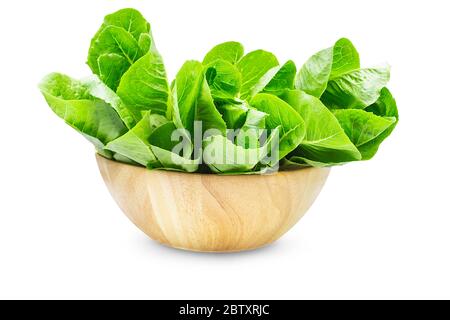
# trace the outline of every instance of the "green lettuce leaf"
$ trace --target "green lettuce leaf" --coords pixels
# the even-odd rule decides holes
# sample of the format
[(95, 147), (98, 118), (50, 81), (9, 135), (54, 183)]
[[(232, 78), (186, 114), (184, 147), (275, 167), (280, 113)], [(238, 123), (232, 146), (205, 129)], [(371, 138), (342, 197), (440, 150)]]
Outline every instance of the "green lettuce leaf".
[(329, 81), (326, 89), (321, 98), (322, 102), (330, 108), (362, 109), (376, 102), (382, 89), (386, 85), (389, 80), (390, 74), (390, 70), (387, 66), (382, 68), (376, 68), (360, 69), (346, 73)]
[(217, 108), (221, 114), (226, 124), (226, 127), (230, 129), (237, 129), (242, 127), (245, 122), (247, 114), (249, 108), (246, 102), (243, 102), (238, 104), (227, 103), (223, 104), (217, 104)]
[(277, 66), (272, 68), (265, 73), (258, 81), (253, 87), (251, 91), (250, 97), (252, 97), (258, 93), (262, 92), (269, 93), (276, 95), (280, 95), (286, 90), (293, 89), (296, 70), (296, 66), (292, 61), (288, 61), (282, 66)]
[(123, 9), (106, 16), (102, 25), (92, 39), (88, 54), (87, 63), (93, 72), (99, 76), (101, 80), (113, 90), (116, 90), (122, 76), (133, 63), (150, 51), (158, 55), (151, 33), (150, 25), (138, 11), (133, 9)]
[(163, 123), (154, 130), (151, 134), (148, 139), (149, 143), (153, 146), (156, 146), (169, 151), (173, 150), (179, 142), (177, 141), (173, 141), (171, 138), (172, 133), (177, 129), (175, 125), (172, 121), (168, 121), (164, 118), (168, 122)]
[(194, 131), (194, 121), (202, 121), (202, 126), (203, 132), (209, 129), (216, 129), (224, 133), (226, 129), (226, 125), (219, 112), (216, 108), (213, 101), (210, 90), (204, 75), (204, 69), (201, 63), (193, 60), (185, 63), (177, 74), (175, 82), (177, 101), (176, 117), (179, 118), (183, 128), (187, 129), (193, 137)]
[(206, 79), (211, 91), (212, 96), (216, 100), (225, 100), (225, 101), (236, 98), (239, 94), (242, 82), (242, 77), (236, 66), (224, 60), (216, 60), (210, 63), (205, 66), (206, 71), (205, 73)]
[(110, 104), (116, 111), (119, 115), (122, 120), (129, 129), (133, 127), (136, 123), (134, 118), (132, 114), (116, 93), (105, 84), (95, 75), (84, 79), (83, 83), (88, 90), (89, 94)]
[[(107, 144), (107, 149), (120, 154), (148, 168), (157, 169), (179, 170), (191, 172), (196, 171), (198, 167), (198, 161), (186, 158), (163, 148), (168, 146), (167, 141), (162, 141), (161, 137), (152, 139), (152, 134), (162, 127), (166, 126), (170, 122), (162, 116), (157, 114), (152, 114), (148, 111), (135, 127), (130, 130), (125, 134)], [(163, 136), (167, 139), (170, 139), (170, 136)], [(152, 142), (156, 144), (153, 146)]]
[(110, 88), (115, 91), (119, 84), (120, 80), (122, 76), (128, 69), (130, 65), (126, 58), (116, 53), (104, 53), (99, 56), (97, 60), (98, 62), (98, 75), (106, 85)]
[(203, 60), (203, 65), (207, 65), (216, 61), (217, 60), (222, 60), (230, 63), (234, 65), (241, 59), (244, 54), (244, 50), (243, 45), (237, 42), (229, 41), (231, 42), (220, 43), (222, 44), (217, 45), (210, 50), (206, 55)]
[(121, 99), (128, 109), (136, 122), (140, 120), (143, 114), (150, 110), (154, 113), (165, 115), (167, 111), (168, 107), (169, 88), (163, 61), (159, 55), (149, 52), (130, 67), (122, 77), (119, 86), (117, 90), (117, 94)]
[(270, 80), (267, 85), (264, 86), (263, 91), (264, 92), (276, 95), (280, 95), (282, 93), (287, 89), (294, 89), (294, 82), (296, 74), (296, 67), (294, 61), (289, 60), (280, 68)]
[(394, 123), (396, 118), (380, 117), (370, 112), (367, 112), (363, 110), (353, 109), (343, 109), (341, 110), (336, 110), (334, 113), (339, 122), (352, 142), (358, 147), (374, 139)]
[(296, 88), (316, 97), (321, 97), (327, 86), (329, 80), (351, 71), (359, 69), (360, 65), (359, 55), (352, 43), (347, 38), (341, 38), (335, 43), (333, 47), (322, 50), (310, 57), (306, 63), (302, 66), (297, 75), (295, 80)]
[(71, 78), (65, 75), (56, 73), (52, 73), (45, 77), (40, 84), (39, 87), (48, 104), (54, 112), (68, 124), (93, 143), (99, 153), (108, 157), (112, 157), (112, 153), (104, 150), (105, 145), (123, 134), (127, 131), (126, 127), (114, 109), (106, 102), (93, 96), (89, 92), (89, 86), (82, 82)]
[(254, 148), (259, 147), (259, 140), (265, 127), (265, 119), (268, 115), (264, 112), (259, 111), (255, 109), (250, 108), (247, 112), (245, 121), (241, 128), (240, 128), (236, 138), (236, 144), (245, 148)]
[(242, 82), (240, 98), (246, 99), (251, 98), (254, 86), (258, 84), (259, 80), (271, 69), (279, 65), (277, 58), (271, 53), (263, 50), (257, 50), (247, 54), (239, 61), (237, 65), (238, 69), (241, 73), (242, 77)]
[(142, 15), (139, 11), (131, 8), (125, 8), (108, 15), (104, 17), (103, 28), (110, 25), (120, 27), (128, 32), (138, 41), (142, 33), (150, 33), (150, 25)]
[[(398, 122), (398, 112), (395, 100), (390, 92), (387, 88), (383, 88), (377, 101), (372, 105), (365, 109), (365, 110), (374, 114), (382, 118), (383, 120), (376, 121), (377, 125), (366, 130), (372, 130), (372, 134), (373, 138), (364, 143), (359, 145), (358, 148), (362, 155), (362, 160), (369, 160), (375, 155), (381, 143), (391, 134)], [(388, 127), (376, 136), (377, 127), (378, 131), (382, 129), (383, 125)], [(350, 135), (357, 135), (352, 132), (356, 129), (347, 129), (353, 133)], [(369, 120), (367, 124), (369, 126)]]
[(384, 87), (381, 91), (380, 95), (377, 101), (373, 104), (365, 109), (366, 111), (371, 112), (379, 116), (386, 117), (395, 117), (398, 121), (399, 116), (397, 107), (396, 102), (388, 88)]
[(120, 154), (140, 164), (140, 165), (155, 168), (161, 167), (161, 165), (154, 154), (148, 139), (153, 131), (161, 122), (163, 123), (167, 121), (162, 115), (151, 115), (149, 111), (140, 122), (129, 131), (120, 137), (110, 142), (106, 146), (107, 149)]
[(292, 90), (285, 93), (282, 97), (287, 102), (298, 112), (305, 122), (306, 130), (305, 136), (299, 147), (291, 155), (301, 157), (308, 160), (329, 163), (342, 163), (362, 159), (359, 151), (348, 137), (333, 114), (322, 103), (319, 99), (299, 90)]
[(128, 32), (124, 29), (120, 27), (110, 25), (103, 28), (93, 41), (89, 50), (88, 59), (88, 64), (95, 74), (99, 74), (98, 58), (104, 54), (116, 54), (122, 57), (131, 65), (139, 58), (141, 52), (137, 40)]
[(258, 94), (250, 101), (250, 105), (258, 110), (263, 112), (269, 115), (265, 118), (266, 128), (271, 129), (279, 128), (280, 135), (279, 146), (279, 157), (280, 159), (284, 157), (296, 148), (303, 140), (306, 132), (304, 120), (301, 117), (290, 105), (276, 96), (265, 93)]
[[(275, 138), (279, 136), (279, 128), (275, 128), (272, 133), (267, 139), (262, 147), (256, 148), (245, 148), (234, 143), (222, 135), (213, 135), (206, 138), (203, 142), (203, 159), (207, 166), (215, 173), (236, 173), (252, 171), (257, 165), (259, 163), (269, 156), (272, 150), (273, 146), (272, 144)], [(272, 166), (275, 164), (270, 162), (265, 164)]]
[(284, 158), (280, 163), (280, 167), (284, 170), (293, 170), (310, 167), (314, 167), (321, 168), (334, 166), (346, 164), (348, 162), (323, 162), (311, 160), (307, 158), (299, 156), (291, 156), (288, 158)]
[[(199, 167), (199, 159), (189, 159), (181, 156), (177, 154), (161, 148), (154, 146), (153, 145), (152, 149), (154, 153), (162, 165), (163, 166), (158, 169), (162, 169), (172, 171), (196, 172)], [(151, 165), (149, 168), (152, 169)]]

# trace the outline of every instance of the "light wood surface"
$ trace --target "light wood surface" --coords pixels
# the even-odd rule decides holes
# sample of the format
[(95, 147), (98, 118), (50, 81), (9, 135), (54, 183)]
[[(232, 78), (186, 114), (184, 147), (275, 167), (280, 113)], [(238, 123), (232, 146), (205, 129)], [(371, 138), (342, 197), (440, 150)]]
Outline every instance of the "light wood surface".
[(302, 217), (317, 197), (329, 173), (328, 168), (309, 168), (292, 171), (283, 171), (269, 175), (239, 175), (223, 176), (212, 174), (187, 173), (153, 170), (112, 161), (97, 155), (97, 162), (102, 176), (111, 194), (122, 210), (135, 225), (153, 239), (163, 244), (176, 248), (196, 251), (215, 252), (237, 251), (253, 249), (269, 244), (278, 239)]

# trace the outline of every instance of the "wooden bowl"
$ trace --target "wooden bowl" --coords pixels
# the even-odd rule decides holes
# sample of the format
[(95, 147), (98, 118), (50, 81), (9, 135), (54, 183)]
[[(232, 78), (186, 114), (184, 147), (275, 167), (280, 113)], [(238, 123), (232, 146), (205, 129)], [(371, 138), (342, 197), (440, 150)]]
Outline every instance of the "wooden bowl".
[(225, 175), (190, 173), (157, 170), (153, 170), (112, 161), (97, 155), (97, 162), (102, 176), (112, 196), (123, 211), (134, 224), (151, 238), (163, 244), (180, 249), (208, 252), (218, 252), (239, 251), (253, 249), (267, 245), (278, 239), (298, 222), (315, 200), (330, 173), (328, 168), (308, 168), (292, 171), (283, 171), (268, 175)]

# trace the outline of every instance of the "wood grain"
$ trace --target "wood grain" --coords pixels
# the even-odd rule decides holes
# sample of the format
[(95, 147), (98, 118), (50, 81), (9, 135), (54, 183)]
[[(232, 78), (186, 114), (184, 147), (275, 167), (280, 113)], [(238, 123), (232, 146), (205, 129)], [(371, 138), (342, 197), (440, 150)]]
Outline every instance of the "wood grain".
[(180, 249), (208, 252), (216, 252), (239, 251), (253, 249), (269, 244), (278, 239), (302, 217), (317, 197), (329, 173), (328, 168), (309, 168), (292, 171), (283, 171), (269, 175), (238, 175), (222, 176), (211, 174), (183, 173), (148, 169), (112, 161), (97, 155), (97, 162), (102, 176), (111, 194), (122, 210), (134, 224), (151, 238), (163, 244)]

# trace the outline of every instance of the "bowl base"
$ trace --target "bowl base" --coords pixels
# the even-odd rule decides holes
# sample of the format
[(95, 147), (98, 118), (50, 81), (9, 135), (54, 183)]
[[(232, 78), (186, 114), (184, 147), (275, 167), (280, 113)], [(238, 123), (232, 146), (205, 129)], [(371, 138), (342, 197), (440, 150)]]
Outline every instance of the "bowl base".
[(274, 244), (277, 240), (257, 246), (253, 247), (235, 249), (215, 250), (203, 250), (194, 248), (190, 248), (181, 246), (174, 246), (157, 240), (151, 239), (153, 241), (158, 245), (174, 250), (178, 250), (180, 251), (196, 253), (215, 254), (228, 254), (248, 252), (259, 250), (270, 246)]

